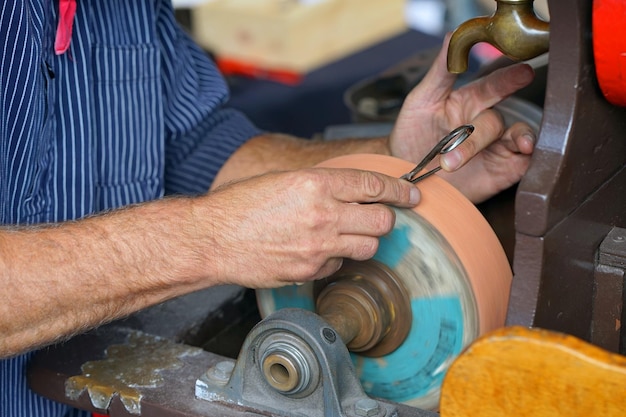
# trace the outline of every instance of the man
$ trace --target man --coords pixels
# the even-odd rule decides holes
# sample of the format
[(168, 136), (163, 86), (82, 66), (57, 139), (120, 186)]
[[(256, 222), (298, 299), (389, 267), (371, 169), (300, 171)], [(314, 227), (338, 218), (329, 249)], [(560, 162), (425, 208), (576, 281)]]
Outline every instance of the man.
[[(34, 395), (28, 388), (24, 371), (33, 350), (173, 297), (213, 285), (230, 283), (255, 288), (276, 286), (323, 277), (338, 269), (343, 258), (366, 259), (374, 255), (379, 237), (393, 228), (394, 213), (387, 205), (410, 207), (419, 202), (419, 189), (405, 181), (370, 172), (309, 168), (333, 156), (358, 152), (391, 154), (416, 162), (444, 135), (459, 125), (470, 122), (477, 128), (470, 139), (442, 159), (445, 177), (476, 203), (516, 183), (527, 169), (535, 134), (523, 123), (505, 129), (500, 116), (489, 108), (532, 80), (532, 69), (523, 65), (502, 70), (477, 83), (453, 92), (454, 77), (445, 71), (445, 48), (424, 81), (410, 94), (390, 138), (319, 143), (257, 130), (243, 115), (225, 107), (228, 91), (216, 68), (176, 25), (169, 0), (80, 0), (74, 16), (59, 15), (58, 2), (17, 0), (3, 3), (0, 24), (1, 53), (0, 84), (0, 242), (0, 358), (0, 411), (0, 416), (62, 416), (77, 412)], [(466, 164), (460, 174), (451, 173)]]

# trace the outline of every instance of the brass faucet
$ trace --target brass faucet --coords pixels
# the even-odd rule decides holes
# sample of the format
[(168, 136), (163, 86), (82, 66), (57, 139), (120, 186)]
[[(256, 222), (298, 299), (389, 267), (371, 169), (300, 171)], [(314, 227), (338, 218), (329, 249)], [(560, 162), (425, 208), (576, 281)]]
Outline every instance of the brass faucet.
[(459, 26), (453, 33), (451, 38), (447, 56), (448, 71), (452, 73), (461, 73), (467, 70), (469, 52), (473, 45), (480, 42), (488, 42), (509, 58), (517, 61), (528, 60), (548, 51), (549, 45), (549, 23), (542, 20), (534, 13), (533, 0), (495, 0), (497, 4), (496, 12), (491, 16), (479, 17), (467, 21)]

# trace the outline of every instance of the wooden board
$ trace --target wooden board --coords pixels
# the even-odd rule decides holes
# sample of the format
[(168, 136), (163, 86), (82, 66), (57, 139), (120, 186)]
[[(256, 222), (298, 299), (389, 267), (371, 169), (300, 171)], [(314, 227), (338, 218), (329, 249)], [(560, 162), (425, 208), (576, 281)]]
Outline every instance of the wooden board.
[(320, 0), (316, 1), (278, 0), (214, 0), (192, 9), (193, 35), (199, 44), (212, 52), (220, 59), (235, 61), (264, 70), (305, 72), (406, 30), (404, 11), (405, 0)]
[(510, 327), (497, 330), (477, 340), (451, 366), (444, 380), (440, 405), (442, 417), (489, 417), (514, 416), (518, 417), (597, 416), (626, 416), (626, 357), (608, 352), (572, 336), (550, 331), (517, 327)]

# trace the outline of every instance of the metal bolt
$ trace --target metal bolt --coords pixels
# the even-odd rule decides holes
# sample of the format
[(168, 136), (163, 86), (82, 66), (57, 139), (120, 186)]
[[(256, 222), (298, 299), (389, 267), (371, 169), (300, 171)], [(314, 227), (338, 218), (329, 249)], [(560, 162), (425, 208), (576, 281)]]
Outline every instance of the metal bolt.
[(328, 342), (332, 344), (333, 343), (336, 341), (336, 334), (332, 329), (328, 328), (324, 328), (322, 331), (323, 336), (326, 340)]
[(380, 407), (377, 401), (369, 398), (360, 399), (355, 403), (354, 407), (356, 415), (363, 417), (373, 417), (379, 415)]
[(617, 243), (622, 243), (626, 241), (626, 240), (624, 236), (614, 236), (612, 240)]
[(232, 374), (235, 365), (233, 361), (220, 361), (215, 365), (208, 370), (206, 374), (208, 378), (217, 383), (222, 384), (226, 384), (229, 380)]

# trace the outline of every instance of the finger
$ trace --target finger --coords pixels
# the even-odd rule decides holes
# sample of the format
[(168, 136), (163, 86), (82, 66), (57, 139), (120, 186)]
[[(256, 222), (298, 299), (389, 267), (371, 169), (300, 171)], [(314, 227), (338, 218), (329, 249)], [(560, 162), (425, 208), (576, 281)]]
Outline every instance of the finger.
[(502, 157), (507, 157), (512, 154), (531, 155), (534, 149), (536, 137), (531, 128), (525, 123), (521, 122), (517, 122), (507, 129), (500, 139), (494, 142), (489, 148), (491, 152)]
[(377, 237), (387, 234), (392, 230), (395, 223), (395, 211), (388, 206), (381, 204), (345, 204), (338, 221), (338, 227), (339, 233)]
[[(481, 111), (491, 107), (512, 94), (531, 83), (534, 77), (534, 71), (531, 66), (521, 63), (499, 69), (460, 88), (457, 92), (461, 97), (460, 100), (469, 104), (465, 108), (475, 111)], [(472, 119), (476, 114), (469, 114), (467, 119)]]
[(525, 123), (521, 122), (517, 122), (507, 129), (502, 138), (503, 142), (509, 151), (530, 155), (533, 152), (536, 141), (536, 136), (534, 131)]
[(330, 181), (331, 193), (337, 199), (345, 202), (372, 203), (376, 202), (389, 204), (400, 207), (413, 207), (420, 201), (420, 192), (413, 184), (401, 179), (374, 172), (360, 170), (346, 169), (332, 170)]
[(477, 154), (503, 135), (504, 131), (503, 121), (501, 116), (497, 111), (489, 109), (482, 112), (470, 123), (476, 127), (472, 135), (463, 143), (453, 150), (442, 155), (440, 159), (440, 165), (445, 171), (450, 172), (457, 170), (464, 165)]
[(341, 267), (343, 263), (343, 257), (337, 257), (335, 258), (331, 258), (324, 263), (316, 273), (306, 280), (316, 280), (328, 277), (338, 271)]
[(343, 235), (341, 238), (344, 248), (341, 252), (342, 257), (360, 261), (366, 260), (372, 258), (377, 252), (379, 245), (379, 240), (377, 237), (358, 235)]
[[(458, 75), (450, 73), (447, 69), (447, 54), (451, 33), (446, 33), (442, 47), (428, 72), (413, 91), (422, 97), (421, 105), (428, 104), (428, 102), (437, 103), (448, 97), (448, 96), (453, 89)], [(428, 101), (425, 104), (424, 99)]]
[(305, 279), (308, 280), (320, 279), (329, 276), (338, 270), (342, 265), (343, 259), (347, 258), (359, 261), (370, 259), (376, 254), (379, 246), (379, 241), (378, 237), (359, 235), (342, 235), (339, 239), (339, 247), (333, 255), (322, 264), (316, 272)]

